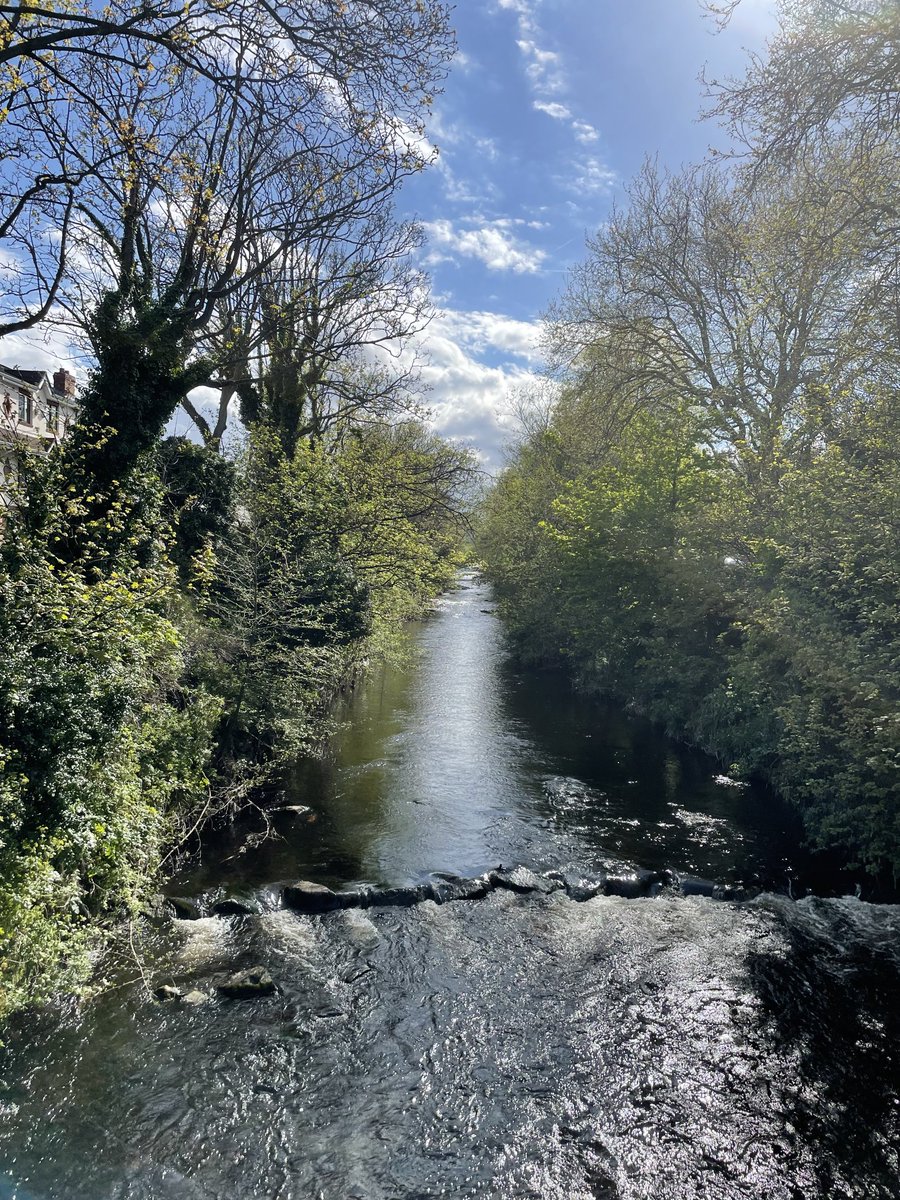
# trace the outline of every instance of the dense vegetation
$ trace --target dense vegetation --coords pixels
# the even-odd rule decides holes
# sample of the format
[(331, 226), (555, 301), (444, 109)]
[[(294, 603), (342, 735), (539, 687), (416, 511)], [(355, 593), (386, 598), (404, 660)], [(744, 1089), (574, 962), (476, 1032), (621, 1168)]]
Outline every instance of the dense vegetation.
[(900, 226), (900, 76), (896, 70), (900, 9), (896, 4), (810, 0), (784, 6), (782, 33), (745, 79), (717, 87), (717, 107), (742, 145), (743, 156), (664, 176), (651, 163), (630, 187), (628, 201), (595, 237), (548, 322), (548, 341), (558, 372), (555, 404), (531, 406), (523, 437), (486, 505), (480, 549), (519, 651), (532, 659), (564, 661), (584, 686), (625, 700), (724, 759), (734, 774), (761, 774), (799, 806), (814, 845), (839, 847), (869, 871), (900, 870), (900, 424), (897, 230)]
[[(0, 570), (0, 1014), (84, 979), (104, 929), (143, 906), (162, 865), (190, 830), (320, 740), (329, 698), (450, 578), (458, 559), (474, 468), (468, 452), (436, 437), (421, 423), (414, 349), (410, 342), (429, 315), (422, 281), (408, 263), (419, 230), (393, 220), (390, 197), (406, 176), (422, 168), (421, 118), (453, 48), (445, 9), (438, 3), (385, 0), (361, 8), (327, 0), (249, 7), (239, 2), (186, 6), (160, 3), (3, 10), (0, 238), (21, 267), (2, 307), (0, 333), (55, 319), (80, 336), (94, 363), (73, 434), (47, 456), (14, 449), (19, 478), (5, 487)], [(196, 441), (164, 436), (179, 404), (196, 424)], [(214, 388), (212, 411), (187, 393), (201, 383)]]

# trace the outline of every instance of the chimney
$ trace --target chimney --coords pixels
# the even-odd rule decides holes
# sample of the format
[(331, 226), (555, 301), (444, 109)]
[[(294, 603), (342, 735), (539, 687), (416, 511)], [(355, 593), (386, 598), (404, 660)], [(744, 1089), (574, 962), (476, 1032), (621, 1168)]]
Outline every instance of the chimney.
[(76, 381), (74, 376), (62, 367), (53, 374), (53, 391), (68, 398), (74, 398), (76, 391)]

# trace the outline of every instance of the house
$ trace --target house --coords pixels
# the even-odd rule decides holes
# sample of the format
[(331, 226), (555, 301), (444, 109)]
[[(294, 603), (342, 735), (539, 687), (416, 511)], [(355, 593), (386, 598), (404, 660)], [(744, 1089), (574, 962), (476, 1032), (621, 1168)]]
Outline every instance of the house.
[(4, 483), (15, 475), (23, 452), (45, 452), (65, 437), (75, 421), (77, 412), (76, 381), (71, 373), (60, 367), (51, 377), (46, 371), (21, 369), (0, 364), (0, 508), (4, 507), (10, 497)]

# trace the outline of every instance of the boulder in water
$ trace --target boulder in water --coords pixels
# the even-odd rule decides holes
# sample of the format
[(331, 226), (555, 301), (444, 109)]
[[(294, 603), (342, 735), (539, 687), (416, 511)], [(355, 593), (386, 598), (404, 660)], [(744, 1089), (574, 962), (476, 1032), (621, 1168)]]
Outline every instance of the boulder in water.
[(603, 889), (606, 895), (615, 896), (631, 899), (646, 897), (653, 894), (654, 888), (658, 891), (661, 884), (660, 874), (656, 872), (641, 871), (629, 875), (613, 876), (608, 876)]
[(260, 905), (254, 899), (235, 897), (226, 897), (214, 904), (212, 910), (214, 915), (221, 916), (246, 916), (257, 915), (260, 911)]
[(398, 887), (374, 889), (368, 893), (368, 901), (371, 906), (387, 906), (410, 907), (429, 899), (435, 899), (436, 892), (434, 886), (428, 883)]
[(217, 985), (218, 992), (229, 998), (236, 999), (255, 998), (275, 994), (276, 986), (272, 978), (263, 967), (252, 967), (234, 974)]
[(165, 896), (165, 903), (176, 918), (184, 920), (197, 920), (202, 918), (203, 914), (201, 906), (198, 901), (189, 898), (173, 896)]
[(683, 895), (688, 896), (701, 896), (712, 897), (716, 888), (716, 884), (712, 881), (700, 878), (688, 876), (681, 876), (678, 880), (678, 886)]
[(369, 907), (373, 902), (372, 897), (376, 894), (372, 888), (366, 887), (362, 888), (336, 893), (339, 901), (339, 906), (343, 909), (360, 909)]
[(467, 879), (458, 877), (445, 878), (433, 885), (434, 900), (440, 904), (460, 900), (473, 900), (483, 898), (491, 888), (486, 878)]
[(491, 885), (495, 888), (510, 890), (519, 894), (526, 894), (534, 892), (543, 892), (555, 890), (559, 886), (558, 881), (539, 876), (534, 872), (524, 867), (520, 866), (510, 870), (499, 869), (489, 872), (488, 879)]
[(573, 877), (567, 877), (565, 884), (567, 895), (575, 902), (582, 903), (604, 893), (606, 879), (598, 879), (592, 880)]
[(743, 901), (748, 898), (748, 893), (742, 887), (734, 887), (729, 885), (717, 884), (714, 889), (712, 895), (714, 899), (737, 902)]
[(182, 995), (181, 989), (172, 984), (164, 984), (157, 987), (153, 992), (154, 998), (162, 1002), (168, 1002), (181, 999)]
[(320, 913), (332, 911), (343, 907), (341, 897), (330, 889), (322, 885), (307, 881), (301, 881), (284, 888), (282, 894), (283, 902), (288, 906), (298, 911), (308, 913)]

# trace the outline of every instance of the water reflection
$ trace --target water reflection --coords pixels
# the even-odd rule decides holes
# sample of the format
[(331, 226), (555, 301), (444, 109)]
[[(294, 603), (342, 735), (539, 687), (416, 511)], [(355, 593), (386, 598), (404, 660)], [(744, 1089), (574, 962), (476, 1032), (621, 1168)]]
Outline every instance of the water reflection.
[(378, 670), (338, 709), (338, 728), (325, 761), (300, 764), (291, 786), (290, 803), (310, 805), (316, 823), (281, 821), (278, 837), (247, 853), (237, 853), (248, 830), (239, 828), (224, 846), (209, 845), (201, 871), (176, 883), (176, 888), (202, 888), (238, 878), (252, 886), (305, 874), (329, 883), (408, 883), (437, 870), (472, 875), (500, 862), (589, 870), (624, 861), (652, 868), (667, 867), (732, 883), (753, 883), (783, 889), (807, 869), (793, 816), (762, 790), (729, 786), (712, 760), (672, 742), (647, 723), (575, 695), (560, 675), (519, 669), (504, 653), (502, 627), (492, 610), (489, 588), (469, 574), (429, 617), (411, 629), (409, 661)]
[(558, 893), (538, 900), (497, 892), (481, 902), (304, 917), (282, 911), (244, 922), (181, 922), (156, 968), (207, 989), (212, 971), (242, 963), (261, 962), (278, 978), (279, 994), (254, 1004), (213, 1000), (196, 1008), (156, 1004), (137, 988), (107, 994), (79, 1020), (20, 1023), (1, 1052), (0, 1194), (19, 1200), (424, 1200), (429, 1197), (559, 1200), (891, 1200), (896, 1195), (898, 1130), (897, 1061), (898, 911), (848, 900), (790, 902), (771, 897), (743, 906), (674, 897), (631, 902), (602, 897), (577, 905)]

